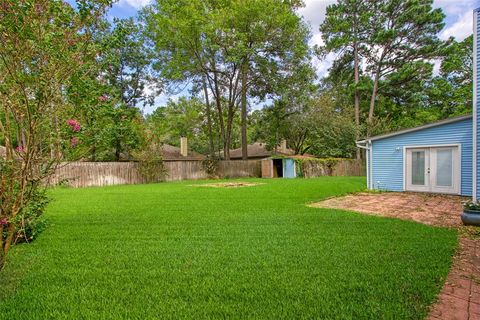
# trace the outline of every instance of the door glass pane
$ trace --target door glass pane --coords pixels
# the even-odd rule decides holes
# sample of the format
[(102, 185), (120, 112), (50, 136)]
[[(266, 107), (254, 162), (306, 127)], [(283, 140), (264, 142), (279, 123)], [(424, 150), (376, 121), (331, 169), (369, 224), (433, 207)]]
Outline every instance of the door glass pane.
[(437, 149), (436, 172), (436, 182), (437, 186), (452, 186), (453, 174), (453, 149)]
[(425, 185), (425, 151), (412, 151), (412, 185)]

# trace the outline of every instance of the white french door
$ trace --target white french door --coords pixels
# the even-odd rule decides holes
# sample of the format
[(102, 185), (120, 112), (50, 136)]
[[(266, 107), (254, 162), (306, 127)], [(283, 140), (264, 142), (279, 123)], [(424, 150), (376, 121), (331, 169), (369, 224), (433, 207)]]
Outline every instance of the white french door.
[(459, 150), (458, 146), (443, 146), (441, 147), (418, 147), (406, 148), (405, 177), (405, 186), (407, 191), (413, 191), (460, 194), (460, 167)]

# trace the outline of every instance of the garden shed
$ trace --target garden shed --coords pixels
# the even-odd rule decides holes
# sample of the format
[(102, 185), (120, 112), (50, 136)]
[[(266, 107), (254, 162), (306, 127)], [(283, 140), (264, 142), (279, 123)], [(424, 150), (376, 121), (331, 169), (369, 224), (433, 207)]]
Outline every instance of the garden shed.
[(284, 157), (286, 158), (280, 157), (274, 157), (270, 158), (264, 159), (263, 158), (261, 167), (262, 169), (262, 178), (293, 178), (297, 177), (296, 167), (294, 158)]

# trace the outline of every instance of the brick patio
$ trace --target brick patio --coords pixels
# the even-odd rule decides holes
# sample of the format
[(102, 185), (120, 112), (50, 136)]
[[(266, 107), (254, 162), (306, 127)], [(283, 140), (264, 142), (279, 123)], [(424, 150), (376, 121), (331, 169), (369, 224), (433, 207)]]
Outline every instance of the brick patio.
[(442, 227), (454, 227), (459, 229), (459, 249), (454, 259), (452, 267), (437, 301), (432, 307), (428, 319), (469, 320), (480, 320), (480, 243), (479, 228), (462, 226), (460, 215), (463, 209), (461, 203), (464, 198), (453, 196), (413, 193), (360, 193), (343, 197), (329, 199), (316, 203), (310, 204), (310, 206), (355, 211), (367, 214), (397, 218)]

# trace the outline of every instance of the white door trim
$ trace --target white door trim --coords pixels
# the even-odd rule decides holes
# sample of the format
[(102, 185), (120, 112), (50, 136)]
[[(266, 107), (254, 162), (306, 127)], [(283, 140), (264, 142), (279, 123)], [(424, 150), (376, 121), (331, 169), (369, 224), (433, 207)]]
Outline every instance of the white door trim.
[[(406, 159), (406, 164), (404, 174), (404, 178), (406, 182), (406, 190), (410, 191), (423, 192), (429, 192), (431, 189), (430, 168), (429, 170), (430, 158), (430, 147), (421, 147), (419, 148), (407, 148), (406, 151), (407, 156)], [(424, 156), (423, 165), (424, 163), (423, 180), (423, 185), (416, 185), (412, 183), (412, 161), (410, 155), (415, 152), (422, 152)]]
[[(407, 149), (414, 149), (433, 148), (452, 147), (456, 147), (458, 151), (457, 158), (457, 162), (456, 171), (458, 175), (455, 182), (458, 190), (454, 193), (449, 194), (456, 194), (460, 195), (461, 193), (462, 161), (462, 153), (461, 144), (457, 143), (452, 143), (450, 144), (443, 144), (421, 145), (409, 145), (403, 146), (403, 191), (407, 191), (407, 153)], [(424, 191), (429, 192), (436, 193), (435, 191)], [(409, 192), (414, 190), (408, 190)]]

